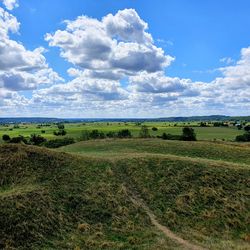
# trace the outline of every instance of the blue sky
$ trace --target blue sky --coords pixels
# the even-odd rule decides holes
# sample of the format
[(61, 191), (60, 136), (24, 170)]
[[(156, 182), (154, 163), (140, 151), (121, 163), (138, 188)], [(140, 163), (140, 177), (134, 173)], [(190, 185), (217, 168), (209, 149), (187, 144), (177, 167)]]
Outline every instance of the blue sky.
[[(33, 0), (1, 0), (0, 7), (19, 22), (20, 26), (16, 32), (6, 29), (7, 38), (3, 42), (13, 41), (22, 44), (26, 52), (42, 47), (46, 50), (38, 55), (47, 62), (31, 62), (32, 66), (46, 69), (46, 79), (42, 83), (36, 78), (29, 85), (25, 77), (25, 86), (20, 82), (17, 87), (13, 87), (13, 81), (6, 82), (2, 76), (17, 74), (19, 69), (15, 68), (1, 69), (1, 61), (9, 57), (7, 53), (0, 61), (0, 91), (2, 91), (2, 107), (0, 102), (0, 116), (15, 116), (21, 113), (25, 115), (62, 116), (104, 116), (100, 107), (105, 107), (106, 111), (105, 116), (120, 116), (124, 117), (139, 116), (143, 117), (180, 115), (231, 114), (249, 114), (249, 95), (244, 95), (249, 89), (249, 83), (245, 72), (249, 69), (248, 49), (250, 45), (250, 2), (246, 0), (222, 0), (218, 1), (212, 0), (156, 0), (152, 1), (132, 0), (109, 1), (91, 0), (45, 0), (41, 1)], [(143, 30), (145, 36), (150, 35), (153, 40), (142, 44), (151, 49), (162, 48), (165, 56), (170, 56), (173, 60), (167, 59), (166, 65), (162, 62), (156, 65), (150, 65), (154, 70), (139, 67), (137, 71), (129, 67), (113, 66), (107, 70), (106, 66), (102, 68), (100, 72), (113, 73), (119, 71), (120, 77), (107, 84), (107, 77), (98, 77), (98, 81), (94, 81), (93, 73), (101, 73), (89, 65), (85, 65), (77, 59), (69, 56), (62, 56), (61, 52), (72, 53), (66, 47), (61, 45), (60, 37), (55, 36), (56, 30), (67, 31), (64, 20), (69, 20), (76, 23), (80, 16), (87, 16), (89, 20), (96, 19), (101, 22), (102, 18), (111, 13), (114, 18), (121, 10), (130, 9), (134, 11), (138, 17), (138, 24), (147, 23), (148, 27)], [(142, 45), (141, 41), (120, 37), (117, 41)], [(72, 105), (67, 103), (71, 99), (76, 102), (74, 111), (64, 115), (65, 106), (71, 111)], [(71, 67), (81, 72), (72, 76), (67, 73)], [(89, 58), (89, 52), (84, 48), (78, 53), (84, 53), (81, 58)], [(108, 34), (115, 41), (120, 32), (116, 26), (116, 33)], [(6, 2), (19, 4), (17, 8), (7, 7)], [(49, 95), (56, 100), (52, 102), (41, 100)], [(233, 100), (235, 92), (231, 90), (240, 89), (237, 100)], [(48, 69), (59, 76), (55, 77), (48, 77)], [(119, 112), (120, 106), (129, 111), (122, 114)], [(87, 29), (98, 29), (90, 24), (83, 24), (88, 25)], [(8, 96), (12, 96), (21, 101), (14, 101)], [(65, 102), (61, 101), (63, 96), (69, 98)], [(50, 39), (45, 39), (47, 34), (51, 34)], [(142, 101), (149, 98), (150, 104)], [(41, 72), (35, 72), (41, 79)], [(3, 19), (3, 25), (7, 25), (7, 21)], [(191, 94), (183, 94), (184, 89)], [(128, 26), (130, 20), (125, 17)], [(243, 72), (240, 77), (236, 72)], [(140, 108), (142, 103), (146, 109)], [(31, 73), (27, 71), (26, 78)], [(132, 13), (125, 13), (128, 17)], [(102, 85), (106, 90), (102, 91)], [(83, 109), (87, 113), (81, 113)], [(170, 111), (166, 108), (171, 106)]]

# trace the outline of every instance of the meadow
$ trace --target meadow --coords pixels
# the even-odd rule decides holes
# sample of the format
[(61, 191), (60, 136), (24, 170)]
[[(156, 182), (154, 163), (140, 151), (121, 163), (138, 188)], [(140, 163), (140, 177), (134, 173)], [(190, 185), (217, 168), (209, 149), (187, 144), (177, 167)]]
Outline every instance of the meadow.
[[(174, 135), (178, 135), (182, 133), (182, 128), (185, 126), (189, 126), (194, 128), (197, 135), (197, 140), (221, 140), (230, 141), (234, 140), (236, 136), (244, 133), (244, 130), (238, 130), (235, 126), (223, 127), (215, 127), (211, 126), (205, 127), (198, 127), (199, 123), (195, 122), (186, 123), (182, 122), (175, 123), (173, 122), (146, 122), (142, 124), (145, 125), (149, 128), (150, 135), (154, 137), (162, 135), (164, 132), (169, 133)], [(91, 122), (89, 123), (66, 123), (64, 124), (67, 135), (65, 136), (74, 138), (77, 140), (81, 137), (82, 131), (91, 131), (96, 129), (105, 133), (111, 131), (116, 132), (123, 129), (129, 129), (134, 137), (138, 137), (141, 126), (133, 122)], [(5, 126), (0, 124), (0, 142), (2, 139), (2, 135), (7, 134), (11, 137), (15, 137), (21, 135), (28, 138), (31, 134), (41, 135), (47, 139), (54, 139), (56, 136), (52, 133), (58, 129), (56, 124), (49, 124), (49, 126), (39, 126), (39, 124), (19, 124), (19, 128), (15, 128), (13, 124)], [(155, 131), (151, 129), (155, 127), (159, 130)], [(44, 130), (44, 133), (41, 131)]]
[(108, 139), (84, 141), (53, 150), (40, 147), (17, 144), (0, 144), (0, 225), (0, 249), (7, 249), (114, 249), (160, 249), (238, 249), (249, 249), (250, 231), (249, 217), (250, 205), (249, 198), (250, 184), (250, 144), (202, 141), (192, 142), (163, 140), (155, 138), (145, 139), (134, 138), (130, 139)]

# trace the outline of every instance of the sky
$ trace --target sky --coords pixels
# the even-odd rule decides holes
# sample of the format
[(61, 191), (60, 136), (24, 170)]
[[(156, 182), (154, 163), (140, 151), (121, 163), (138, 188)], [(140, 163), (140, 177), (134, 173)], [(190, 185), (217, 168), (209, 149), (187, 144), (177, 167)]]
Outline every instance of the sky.
[(15, 117), (26, 116), (78, 118), (129, 118), (204, 115), (250, 115), (250, 0), (203, 0), (156, 0), (152, 1), (134, 0), (42, 0), (0, 0), (0, 117)]

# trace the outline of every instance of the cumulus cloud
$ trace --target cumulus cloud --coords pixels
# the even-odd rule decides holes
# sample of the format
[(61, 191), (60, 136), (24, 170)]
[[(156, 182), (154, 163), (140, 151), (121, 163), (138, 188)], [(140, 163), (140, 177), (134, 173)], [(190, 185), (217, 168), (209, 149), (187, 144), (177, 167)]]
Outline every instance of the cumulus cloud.
[(162, 70), (172, 62), (174, 58), (168, 55), (165, 55), (163, 50), (155, 46), (151, 35), (146, 32), (148, 26), (138, 15), (134, 9), (127, 9), (119, 11), (114, 15), (110, 14), (102, 18), (102, 21), (84, 16), (79, 17), (73, 21), (66, 21), (66, 30), (58, 30), (52, 34), (48, 34), (44, 37), (49, 43), (50, 46), (55, 46), (61, 48), (61, 56), (82, 69), (94, 70), (93, 75), (98, 75), (98, 71), (118, 71), (123, 72), (123, 75), (128, 74), (135, 74), (139, 71), (155, 72)]
[(18, 7), (19, 5), (18, 0), (2, 0), (3, 2), (3, 3), (8, 10), (13, 10), (13, 9)]
[(17, 33), (20, 25), (16, 18), (12, 15), (6, 11), (0, 8), (0, 72), (0, 90), (1, 92), (5, 89), (16, 91), (35, 89), (40, 85), (45, 83), (50, 84), (63, 80), (60, 76), (49, 67), (44, 56), (45, 50), (44, 48), (37, 48), (32, 51), (25, 48), (23, 44), (14, 40), (10, 39), (9, 34), (11, 32)]
[[(163, 49), (155, 45), (153, 37), (148, 31), (148, 24), (143, 20), (134, 9), (127, 9), (119, 11), (115, 14), (109, 14), (99, 20), (85, 16), (81, 16), (72, 21), (65, 21), (65, 29), (58, 30), (53, 33), (48, 33), (45, 37), (51, 47), (59, 47), (61, 56), (73, 65), (67, 72), (71, 80), (62, 84), (63, 79), (49, 67), (44, 55), (46, 51), (41, 47), (34, 50), (27, 50), (22, 43), (10, 39), (9, 32), (17, 33), (20, 25), (14, 16), (0, 8), (0, 101), (1, 111), (22, 110), (23, 114), (30, 112), (39, 115), (43, 114), (52, 116), (64, 113), (65, 116), (100, 117), (129, 117), (184, 115), (215, 113), (222, 114), (227, 111), (234, 113), (240, 108), (243, 113), (250, 108), (250, 47), (242, 49), (240, 59), (234, 62), (225, 57), (221, 62), (230, 64), (219, 69), (222, 75), (209, 82), (195, 82), (190, 79), (167, 76), (165, 69), (173, 62), (174, 57), (167, 55)], [(19, 93), (27, 90), (32, 94), (32, 98), (26, 98)]]

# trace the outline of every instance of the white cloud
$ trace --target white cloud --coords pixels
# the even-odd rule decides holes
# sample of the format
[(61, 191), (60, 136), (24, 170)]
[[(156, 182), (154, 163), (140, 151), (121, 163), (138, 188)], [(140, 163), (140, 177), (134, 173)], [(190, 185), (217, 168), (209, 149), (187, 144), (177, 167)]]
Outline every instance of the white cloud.
[(63, 79), (59, 77), (60, 76), (49, 67), (43, 54), (45, 53), (45, 49), (40, 47), (32, 51), (25, 48), (23, 44), (14, 40), (10, 39), (9, 32), (17, 33), (20, 25), (15, 17), (7, 12), (0, 8), (0, 76), (0, 89), (1, 93), (4, 89), (15, 91), (35, 89), (42, 84), (51, 84), (59, 81), (63, 81)]
[[(38, 115), (76, 117), (132, 117), (213, 114), (247, 114), (250, 109), (250, 47), (242, 49), (240, 59), (233, 63), (230, 58), (223, 58), (221, 62), (231, 64), (219, 69), (221, 76), (208, 83), (204, 82), (194, 82), (190, 79), (166, 76), (165, 70), (175, 58), (166, 54), (164, 50), (155, 45), (152, 35), (148, 33), (148, 24), (139, 17), (135, 10), (127, 9), (120, 11), (113, 15), (109, 14), (100, 20), (83, 16), (79, 17), (75, 20), (65, 22), (66, 28), (46, 35), (45, 39), (49, 42), (50, 46), (60, 47), (60, 55), (74, 65), (66, 71), (72, 80), (66, 83), (49, 67), (44, 54), (46, 51), (42, 48), (27, 50), (23, 44), (9, 38), (9, 32), (17, 33), (20, 25), (14, 16), (0, 8), (0, 105), (2, 113)], [(32, 97), (26, 98), (19, 92), (28, 90)]]
[(113, 15), (110, 14), (104, 17), (101, 21), (84, 16), (79, 17), (73, 21), (66, 21), (66, 30), (58, 30), (53, 34), (47, 34), (45, 38), (49, 43), (50, 46), (58, 46), (61, 50), (61, 56), (82, 69), (87, 69), (97, 71), (123, 71), (123, 75), (130, 74), (135, 74), (139, 71), (155, 72), (162, 70), (172, 62), (173, 58), (169, 55), (165, 55), (163, 50), (155, 46), (151, 35), (146, 32), (148, 26), (138, 15), (134, 9), (125, 9)]
[(223, 57), (225, 58), (221, 58), (220, 61), (221, 63), (230, 64), (234, 63), (235, 62), (234, 59), (233, 59), (229, 57)]
[(3, 2), (3, 3), (8, 10), (13, 10), (15, 8), (19, 7), (19, 5), (18, 0), (2, 0)]

